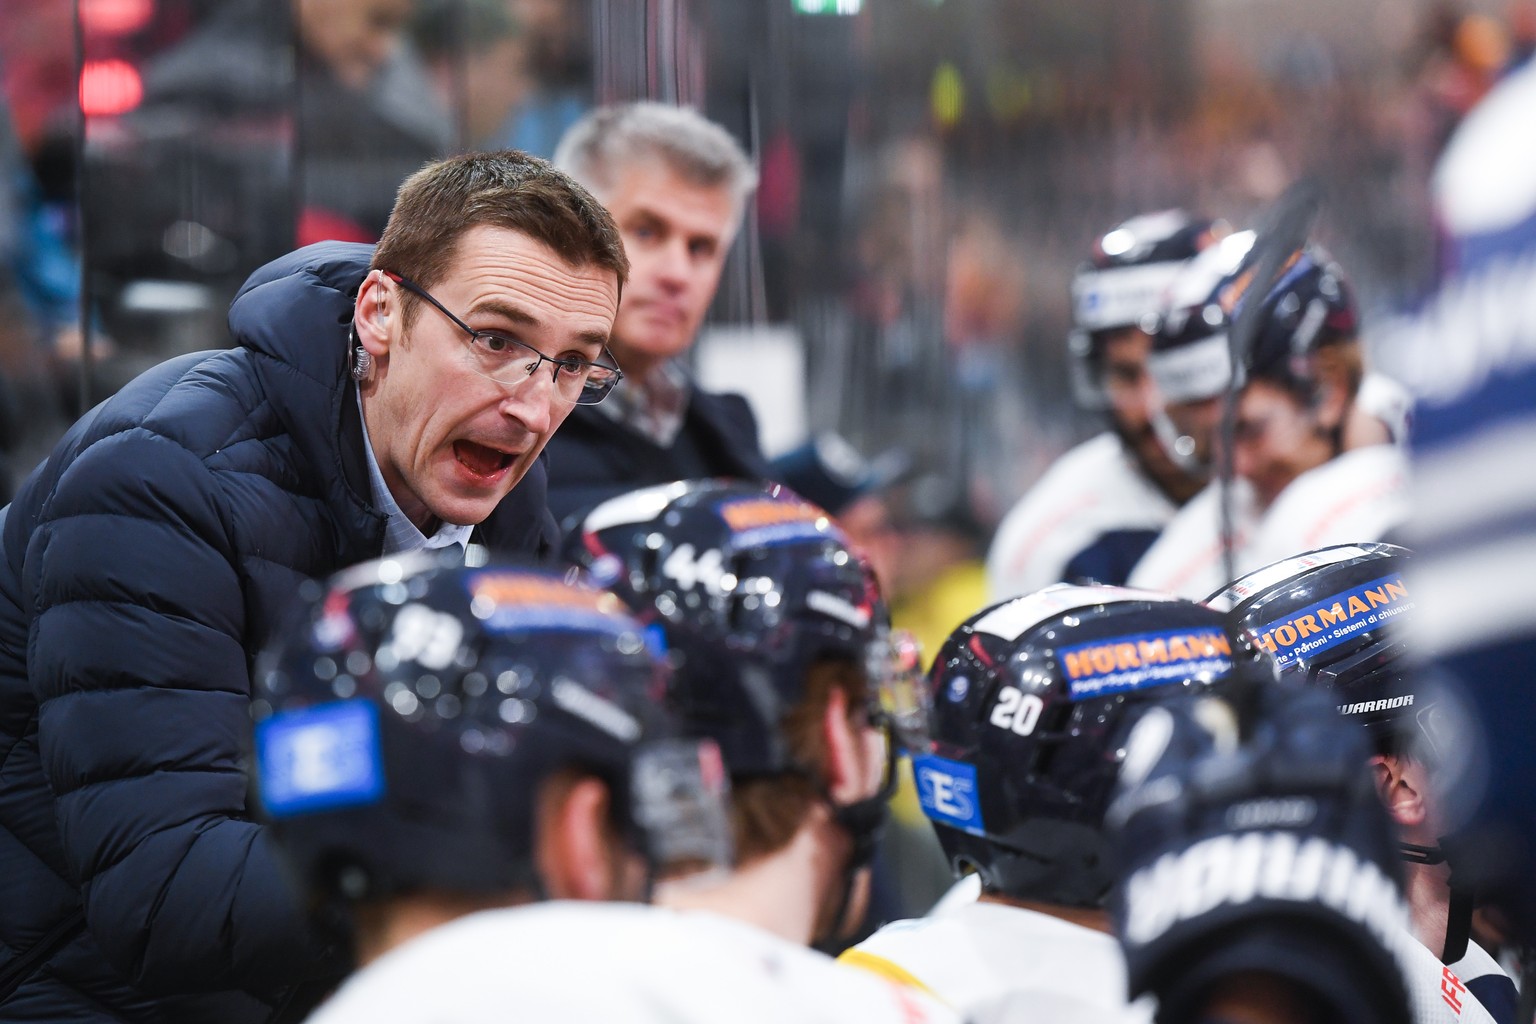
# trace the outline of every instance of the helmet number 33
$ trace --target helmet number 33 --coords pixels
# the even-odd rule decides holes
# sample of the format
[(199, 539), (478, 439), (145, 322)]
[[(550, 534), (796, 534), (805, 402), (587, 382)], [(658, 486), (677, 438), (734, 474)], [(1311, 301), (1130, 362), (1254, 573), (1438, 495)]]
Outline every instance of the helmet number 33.
[(1001, 689), (998, 702), (991, 712), (990, 723), (996, 727), (1007, 729), (1020, 736), (1028, 736), (1034, 731), (1044, 706), (1043, 700), (1036, 694), (1026, 694), (1012, 686), (1006, 686)]

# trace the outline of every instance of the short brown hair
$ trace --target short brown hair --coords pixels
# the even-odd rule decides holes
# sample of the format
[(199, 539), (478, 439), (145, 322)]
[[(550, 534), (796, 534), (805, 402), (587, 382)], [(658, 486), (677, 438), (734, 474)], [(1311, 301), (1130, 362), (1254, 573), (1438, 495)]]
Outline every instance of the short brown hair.
[[(486, 225), (516, 230), (546, 245), (573, 267), (596, 266), (614, 271), (622, 288), (629, 266), (617, 228), (607, 210), (580, 184), (542, 159), (512, 149), (455, 156), (426, 165), (404, 181), (370, 266), (406, 277), (428, 290), (445, 278), (456, 257), (459, 239), (472, 227)], [(404, 323), (409, 328), (417, 309), (417, 296), (406, 291), (402, 304)]]
[(833, 690), (841, 690), (847, 699), (850, 724), (861, 725), (868, 694), (868, 681), (862, 667), (846, 659), (825, 659), (814, 662), (807, 671), (805, 695), (785, 716), (781, 727), (791, 758), (803, 771), (732, 779), (732, 814), (737, 864), (744, 864), (774, 853), (788, 844), (815, 803), (823, 799), (828, 754), (822, 732), (822, 721)]

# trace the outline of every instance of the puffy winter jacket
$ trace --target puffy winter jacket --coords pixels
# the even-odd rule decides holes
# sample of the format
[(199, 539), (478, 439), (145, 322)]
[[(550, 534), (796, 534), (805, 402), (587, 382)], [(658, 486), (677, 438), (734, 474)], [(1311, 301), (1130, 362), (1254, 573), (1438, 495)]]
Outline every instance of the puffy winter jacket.
[[(301, 581), (381, 554), (385, 517), (371, 506), (361, 422), (347, 368), (347, 324), (371, 251), (365, 246), (325, 243), (293, 253), (253, 274), (231, 307), (234, 348), (179, 357), (150, 370), (76, 424), (1, 515), (0, 597), (0, 979), (21, 978), (0, 1007), (0, 1021), (198, 1021), (225, 1024), (272, 1019), (297, 984), (335, 972), (305, 931), (299, 900), (263, 829), (250, 819), (242, 757), (249, 730), (249, 678), (253, 655)], [(540, 464), (480, 527), (480, 540), (499, 549), (546, 554), (555, 538)]]

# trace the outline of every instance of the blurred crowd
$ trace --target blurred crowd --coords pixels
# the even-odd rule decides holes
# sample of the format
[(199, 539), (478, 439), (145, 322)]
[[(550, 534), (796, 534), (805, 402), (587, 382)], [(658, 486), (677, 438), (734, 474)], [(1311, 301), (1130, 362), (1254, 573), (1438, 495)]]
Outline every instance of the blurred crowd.
[[(87, 411), (169, 358), (231, 345), (225, 313), (273, 280), (323, 279), (340, 314), (334, 371), (357, 400), (335, 415), (347, 442), (373, 443), (395, 328), (433, 307), (467, 335), (479, 377), (515, 389), (546, 365), (566, 405), (535, 447), (453, 440), (454, 458), (478, 479), (527, 470), (558, 425), (527, 545), (547, 557), (559, 543), (617, 591), (655, 569), (664, 535), (678, 592), (626, 594), (639, 618), (660, 614), (674, 634), (610, 618), (591, 642), (640, 675), (642, 648), (697, 643), (671, 613), (750, 578), (718, 553), (763, 528), (838, 546), (814, 572), (865, 572), (807, 600), (857, 655), (910, 634), (934, 660), (929, 682), (957, 733), (1108, 737), (1121, 701), (1086, 728), (1079, 675), (1108, 676), (1172, 638), (1206, 643), (1181, 686), (1257, 671), (1332, 679), (1346, 717), (1442, 703), (1398, 687), (1401, 645), (1386, 634), (1413, 533), (1409, 386), (1380, 372), (1414, 365), (1401, 317), (1485, 257), (1479, 217), (1433, 193), (1434, 171), (1481, 100), (1528, 67), (1536, 44), (1536, 0), (1372, 10), (1376, 31), (1345, 44), (1298, 24), (1276, 32), (1183, 2), (1097, 32), (1098, 3), (1050, 14), (1029, 3), (875, 3), (844, 18), (669, 0), (0, 0), (0, 503), (85, 415), (59, 466), (111, 433)], [(1031, 904), (1045, 889), (952, 787), (1008, 761), (935, 736), (902, 737), (890, 708), (843, 714), (870, 694), (828, 687), (815, 707), (834, 735), (795, 798), (770, 793), (760, 814), (826, 799), (833, 815), (815, 831), (815, 898), (797, 912), (795, 941), (867, 939), (864, 966), (904, 971), (905, 939), (874, 926), (924, 913), (969, 865), (994, 903)], [(610, 343), (579, 356), (539, 354), (520, 377), (504, 337), (468, 325), (423, 286), (347, 246), (291, 251), (318, 243), (390, 243), (403, 182), (457, 154), (506, 148), (551, 159), (607, 208), (593, 242), (625, 282)], [(1371, 717), (1371, 751), (1344, 744), (1339, 763), (1368, 761), (1398, 842), (1419, 851), (1405, 889), (1414, 954), (1513, 1024), (1515, 974), (1531, 965), (1496, 916), (1477, 916), (1442, 868), (1449, 779), (1444, 727), (1423, 717)], [(795, 339), (793, 447), (758, 451), (780, 407), (714, 393), (692, 375), (712, 330), (752, 332), (773, 326)], [(398, 566), (330, 591), (384, 609), (351, 622), (314, 590), (296, 678), (330, 692), (347, 643), (382, 666)], [(1143, 778), (1232, 754), (1223, 742), (1310, 748), (1325, 765), (1332, 736), (1304, 709), (1294, 734), (1262, 735), (1245, 697), (1226, 732), (1193, 713), (1166, 728), (1211, 732), (1147, 754)], [(1180, 1006), (1163, 929), (1138, 948), (1136, 915), (1158, 916), (1152, 864), (1131, 853), (1144, 883), (1118, 908), (1133, 985)], [(20, 552), (46, 551), (62, 468), (34, 477), (25, 524), (11, 526), (18, 615), (34, 614)], [(461, 550), (471, 530), (427, 507), (381, 506), (411, 545)], [(1321, 661), (1302, 624), (1341, 621), (1373, 594), (1368, 642)], [(1061, 900), (1072, 923), (1107, 931), (1105, 849), (1094, 835), (1084, 896)], [(695, 166), (608, 173), (602, 163), (673, 131)], [(1132, 806), (1120, 824), (1176, 859), (1202, 826), (1154, 821)], [(458, 568), (418, 576), (455, 623), (493, 617), (460, 602)], [(776, 491), (666, 490), (666, 480), (713, 477), (782, 482), (813, 505)], [(775, 733), (764, 769), (725, 761), (745, 793), (773, 772), (805, 773)], [(745, 608), (766, 620), (720, 644), (742, 663), (778, 620), (754, 592)], [(1305, 942), (1279, 928), (1248, 952), (1310, 968)], [(1401, 1002), (1394, 957), (1345, 928), (1372, 974)], [(564, 667), (498, 711), (549, 715)], [(271, 672), (257, 717), (310, 709)], [(709, 751), (688, 749), (690, 799), (710, 795)], [(438, 700), (443, 682), (432, 672), (407, 679), (410, 706)], [(1098, 647), (1066, 650), (1059, 633), (1104, 619)], [(1431, 412), (1430, 453), (1461, 429), (1460, 413)], [(603, 118), (613, 101), (647, 98), (634, 129)], [(1385, 827), (1363, 839), (1326, 833), (1371, 865)], [(369, 464), (374, 498), (401, 487), (396, 466)], [(679, 525), (724, 532), (708, 563)], [(872, 807), (890, 800), (898, 826), (875, 847)], [(1430, 565), (1461, 556), (1429, 518)], [(708, 130), (658, 111), (680, 103), (712, 115)], [(1037, 695), (1006, 666), (1050, 664)], [(1038, 860), (1079, 856), (1076, 830)], [(1194, 810), (1233, 808), (1191, 784)], [(982, 681), (1013, 699), (975, 707)], [(1313, 784), (1275, 775), (1265, 797)], [(868, 908), (850, 879), (872, 864)], [(1113, 776), (1088, 799), (1102, 820)], [(553, 576), (517, 586), (562, 595)], [(884, 761), (862, 752), (886, 728)], [(761, 900), (746, 882), (720, 899)], [(903, 742), (919, 774), (894, 768)], [(743, 529), (733, 502), (764, 518)], [(648, 205), (646, 188), (687, 202)], [(514, 880), (543, 896), (538, 873)]]

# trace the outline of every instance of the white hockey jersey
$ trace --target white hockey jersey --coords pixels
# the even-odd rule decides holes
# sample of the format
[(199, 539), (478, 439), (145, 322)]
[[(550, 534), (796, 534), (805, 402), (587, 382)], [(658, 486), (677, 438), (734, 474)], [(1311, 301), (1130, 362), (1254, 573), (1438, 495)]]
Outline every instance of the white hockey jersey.
[[(1236, 545), (1235, 570), (1237, 577), (1279, 560), (1337, 543), (1377, 541), (1405, 521), (1409, 513), (1407, 460), (1397, 445), (1385, 444), (1354, 449), (1299, 476), (1286, 487), (1262, 516), (1257, 513), (1251, 488), (1243, 480), (1234, 481), (1232, 504)], [(1227, 584), (1220, 535), (1220, 484), (1211, 484), (1180, 510), (1131, 572), (1128, 586), (1168, 593), (1201, 601)]]
[(1415, 941), (1407, 944), (1413, 963), (1408, 985), (1410, 1001), (1414, 1024), (1510, 1024), (1497, 1021), (1477, 999), (1460, 976), (1457, 970), (1469, 970), (1484, 974), (1489, 967), (1498, 971), (1490, 956), (1474, 943), (1469, 944), (1468, 954), (1454, 965), (1445, 966), (1432, 951)]
[[(1064, 453), (999, 523), (987, 560), (989, 600), (995, 602), (1035, 591), (1087, 570), (1099, 582), (1124, 583), (1124, 573), (1173, 516), (1177, 508), (1141, 471), (1116, 434), (1105, 432)], [(1124, 562), (1120, 573), (1112, 571), (1117, 562)]]
[(311, 1024), (471, 1024), (599, 1022), (606, 1024), (773, 1024), (859, 1021), (874, 1024), (952, 1024), (958, 1018), (923, 993), (876, 978), (747, 924), (710, 913), (629, 904), (554, 902), (532, 906), (476, 913), (434, 929), (394, 949), (354, 974), (310, 1019)]
[(926, 917), (889, 924), (841, 956), (840, 960), (932, 994), (970, 1019), (1028, 1019), (1033, 1008), (1051, 1024), (1144, 1024), (1153, 1018), (1149, 1001), (1127, 1005), (1124, 960), (1114, 937), (1031, 910), (982, 901), (960, 904)]
[[(1064, 1024), (1144, 1024), (1154, 1017), (1154, 1005), (1148, 997), (1127, 1005), (1125, 968), (1119, 946), (1112, 937), (1029, 910), (986, 902), (970, 902), (970, 890), (957, 888), (946, 906), (923, 918), (892, 923), (844, 954), (840, 960), (933, 995), (971, 1020), (1047, 1020)], [(1409, 959), (1407, 984), (1414, 1024), (1511, 1024), (1494, 1018), (1468, 987), (1478, 978), (1502, 974), (1493, 959), (1473, 942), (1463, 960), (1449, 968), (1416, 940), (1403, 943)]]

